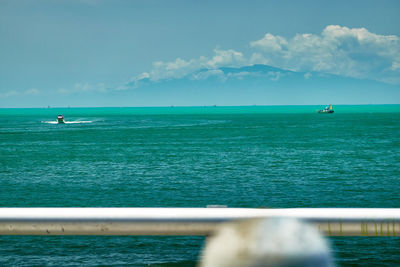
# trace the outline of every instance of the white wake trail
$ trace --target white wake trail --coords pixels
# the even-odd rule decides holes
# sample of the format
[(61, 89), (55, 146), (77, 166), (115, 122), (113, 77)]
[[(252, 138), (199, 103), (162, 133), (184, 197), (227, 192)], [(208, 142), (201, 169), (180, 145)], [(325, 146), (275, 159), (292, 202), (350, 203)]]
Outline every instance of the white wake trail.
[[(65, 121), (64, 124), (78, 124), (87, 123), (91, 123), (94, 121)], [(57, 121), (42, 121), (42, 123), (55, 124), (59, 124)], [(60, 125), (61, 124), (63, 123), (60, 123)]]

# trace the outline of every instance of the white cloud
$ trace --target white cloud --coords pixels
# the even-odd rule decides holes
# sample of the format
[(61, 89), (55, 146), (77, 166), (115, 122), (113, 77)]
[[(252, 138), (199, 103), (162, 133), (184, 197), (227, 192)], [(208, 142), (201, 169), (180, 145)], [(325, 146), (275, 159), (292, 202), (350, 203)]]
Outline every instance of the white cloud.
[(304, 74), (304, 78), (307, 79), (311, 78), (312, 76), (313, 75), (309, 72), (308, 72)]
[(12, 90), (4, 93), (0, 93), (0, 98), (5, 98), (15, 96), (20, 94), (15, 90)]
[[(219, 76), (223, 80), (230, 77), (238, 77), (238, 75), (226, 75), (217, 70), (222, 67), (240, 67), (258, 64), (264, 64), (289, 70), (306, 72), (305, 76), (306, 80), (312, 76), (309, 72), (315, 71), (351, 77), (376, 80), (399, 84), (400, 80), (400, 37), (393, 35), (380, 35), (370, 32), (364, 28), (349, 28), (336, 25), (329, 25), (319, 34), (311, 34), (307, 33), (297, 34), (291, 38), (285, 38), (281, 36), (266, 33), (262, 39), (250, 42), (250, 48), (254, 50), (247, 55), (235, 50), (216, 49), (211, 57), (200, 56), (199, 58), (186, 60), (179, 58), (170, 62), (160, 61), (153, 63), (153, 68), (134, 77), (125, 85), (118, 89), (127, 89), (131, 87), (137, 87), (140, 82), (146, 79), (155, 82), (162, 80), (182, 78), (189, 75), (193, 79), (204, 79), (211, 76)], [(274, 73), (266, 75), (274, 80), (278, 80), (283, 73)]]
[(201, 65), (206, 68), (210, 68), (210, 69), (222, 67), (239, 67), (244, 65), (247, 61), (242, 53), (231, 49), (229, 50), (223, 50), (215, 49), (214, 51), (215, 55), (209, 60), (203, 57), (202, 59), (206, 61), (205, 63), (200, 61)]
[(240, 80), (244, 78), (244, 77), (251, 76), (259, 76), (259, 73), (253, 73), (245, 71), (241, 71), (243, 72), (229, 73), (226, 75), (229, 77), (236, 78)]
[(235, 72), (224, 74), (229, 78), (235, 78), (241, 80), (245, 78), (246, 77), (267, 77), (271, 79), (272, 80), (277, 80), (275, 76), (280, 75), (273, 72), (271, 72), (265, 73), (257, 71), (258, 72), (241, 71), (239, 72)]
[(143, 73), (136, 77), (140, 80), (145, 79), (146, 79), (150, 78), (150, 74), (146, 72)]
[(71, 90), (74, 92), (106, 92), (107, 90), (104, 83), (98, 83), (94, 84), (86, 82), (84, 83), (77, 83), (75, 84), (73, 89)]
[(282, 51), (287, 45), (288, 44), (285, 38), (279, 36), (275, 36), (269, 33), (267, 33), (263, 38), (257, 41), (254, 41), (249, 44), (253, 47), (256, 47), (269, 52), (273, 51), (274, 52), (282, 52)]
[(283, 75), (282, 73), (278, 71), (274, 72), (275, 71), (271, 71), (267, 73), (267, 76), (272, 80), (276, 81), (280, 79), (280, 77), (284, 76)]
[(264, 72), (259, 71), (253, 72), (246, 71), (234, 72), (225, 72), (219, 69), (213, 69), (211, 70), (207, 70), (198, 72), (191, 75), (189, 77), (194, 80), (202, 80), (206, 79), (210, 77), (216, 77), (222, 81), (225, 81), (229, 79), (235, 79), (242, 80), (246, 77), (266, 77), (270, 79), (271, 80), (276, 81), (278, 80), (286, 74), (284, 74), (278, 71), (270, 71), (266, 73)]
[[(151, 71), (142, 73), (134, 77), (125, 86), (118, 88), (122, 90), (126, 89), (130, 86), (136, 87), (140, 82), (141, 80), (148, 79), (154, 81), (182, 78), (188, 75), (192, 75), (191, 79), (203, 79), (210, 76), (220, 75), (221, 71), (215, 70), (221, 67), (240, 67), (246, 65), (248, 62), (242, 53), (231, 49), (227, 50), (215, 49), (214, 54), (211, 58), (202, 56), (197, 59), (183, 60), (185, 59), (178, 58), (174, 61), (168, 62), (158, 61), (153, 63), (153, 67)], [(210, 72), (200, 72), (194, 75), (193, 73), (201, 69), (210, 70)]]
[(261, 64), (268, 65), (269, 63), (268, 59), (265, 58), (262, 54), (258, 53), (253, 53), (251, 56), (249, 63), (250, 64), (252, 65), (257, 64)]
[(63, 94), (67, 94), (68, 92), (69, 91), (64, 88), (59, 88), (58, 91), (58, 93)]
[[(146, 78), (147, 78), (153, 81), (161, 80), (162, 79), (181, 78), (190, 73), (198, 69), (198, 64), (197, 60), (191, 59), (193, 60), (186, 61), (178, 57), (175, 61), (171, 62), (164, 62), (160, 61), (153, 63), (153, 68)], [(140, 75), (143, 76), (144, 72)]]
[(74, 86), (73, 92), (74, 91), (82, 91), (80, 92), (84, 91), (83, 92), (89, 91), (90, 85), (89, 87), (89, 83), (76, 83)]
[(71, 88), (65, 89), (67, 88), (59, 88), (58, 91), (59, 94), (71, 94), (75, 93), (94, 92), (101, 92), (103, 93), (108, 91), (104, 83), (98, 83), (94, 84), (86, 82), (82, 83), (75, 83), (73, 87)]
[(400, 69), (400, 62), (393, 62), (391, 68), (391, 70), (395, 71)]
[(270, 65), (287, 69), (292, 69), (305, 72), (312, 71), (317, 71), (359, 78), (379, 80), (382, 81), (400, 83), (400, 70), (397, 65), (400, 60), (400, 38), (393, 35), (380, 35), (372, 33), (364, 28), (354, 28), (352, 29), (335, 25), (330, 25), (325, 28), (320, 35), (312, 34), (297, 34), (293, 38), (289, 39), (267, 33), (262, 39), (250, 43), (251, 47), (257, 49)]
[(197, 80), (201, 80), (206, 79), (210, 77), (217, 77), (224, 81), (226, 79), (225, 75), (223, 71), (218, 69), (213, 69), (209, 70), (203, 71), (196, 73), (195, 73), (191, 75), (191, 79)]
[(35, 88), (31, 88), (33, 89), (26, 90), (24, 93), (28, 95), (37, 95), (41, 92), (37, 89)]
[(38, 89), (34, 88), (24, 91), (20, 91), (12, 90), (4, 93), (0, 93), (0, 98), (5, 98), (20, 95), (28, 95), (32, 96), (33, 95), (37, 95), (41, 92)]

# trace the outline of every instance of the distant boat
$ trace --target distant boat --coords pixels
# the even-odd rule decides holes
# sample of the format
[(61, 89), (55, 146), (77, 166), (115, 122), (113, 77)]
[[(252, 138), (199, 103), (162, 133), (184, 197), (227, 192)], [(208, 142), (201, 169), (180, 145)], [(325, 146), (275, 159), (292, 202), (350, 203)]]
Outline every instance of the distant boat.
[(331, 103), (330, 106), (326, 106), (325, 109), (321, 110), (316, 111), (319, 113), (334, 113), (334, 111)]
[(58, 115), (57, 120), (57, 121), (60, 125), (60, 123), (65, 123), (64, 116), (62, 115)]

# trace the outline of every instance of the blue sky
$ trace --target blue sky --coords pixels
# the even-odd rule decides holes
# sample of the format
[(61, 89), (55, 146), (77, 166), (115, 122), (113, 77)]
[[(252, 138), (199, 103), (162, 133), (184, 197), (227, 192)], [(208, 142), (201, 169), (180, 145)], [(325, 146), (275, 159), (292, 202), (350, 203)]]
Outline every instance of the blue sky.
[[(372, 94), (361, 103), (400, 103), (400, 2), (395, 0), (369, 1), (284, 1), (114, 1), (92, 0), (70, 1), (63, 0), (33, 1), (15, 1), (1, 0), (0, 5), (0, 107), (88, 106), (130, 106), (219, 104), (224, 105), (253, 103), (246, 96), (246, 89), (251, 93), (251, 98), (274, 99), (270, 101), (260, 101), (255, 104), (318, 104), (324, 97), (313, 102), (301, 96), (306, 94), (295, 86), (290, 93), (299, 95), (292, 103), (285, 102), (285, 91), (272, 90), (281, 86), (280, 81), (274, 76), (275, 82), (267, 88), (255, 88), (250, 76), (246, 77), (240, 88), (232, 81), (226, 83), (226, 77), (221, 77), (220, 68), (228, 67), (239, 68), (256, 64), (263, 64), (304, 73), (305, 77), (312, 76), (312, 72), (325, 73), (364, 81), (369, 79), (374, 86), (370, 88), (363, 83), (367, 90), (379, 90), (379, 82), (386, 88), (386, 96), (378, 99)], [(342, 103), (360, 103), (359, 95), (338, 90), (340, 97), (336, 99)], [(195, 83), (197, 73), (203, 69), (202, 78), (216, 75), (221, 78), (216, 83)], [(201, 91), (202, 101), (194, 101), (198, 92), (194, 91), (195, 86)], [(173, 80), (182, 80), (179, 90)], [(200, 86), (214, 87), (210, 93)], [(352, 91), (352, 79), (345, 87)], [(217, 101), (213, 97), (230, 101)]]

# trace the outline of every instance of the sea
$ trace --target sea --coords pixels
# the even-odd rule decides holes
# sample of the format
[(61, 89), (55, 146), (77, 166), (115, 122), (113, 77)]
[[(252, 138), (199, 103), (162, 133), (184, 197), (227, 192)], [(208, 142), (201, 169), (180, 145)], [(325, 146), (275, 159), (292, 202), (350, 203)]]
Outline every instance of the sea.
[[(271, 208), (322, 207), (400, 208), (400, 105), (336, 105), (334, 114), (319, 114), (315, 111), (324, 106), (165, 107), (131, 108), (66, 108), (0, 109), (0, 207), (205, 207), (209, 205), (224, 205), (228, 207)], [(205, 237), (188, 236), (0, 236), (0, 266), (196, 266), (205, 243)], [(400, 266), (400, 237), (330, 237), (328, 241), (337, 266)], [(63, 113), (67, 124), (55, 124), (56, 116)]]

